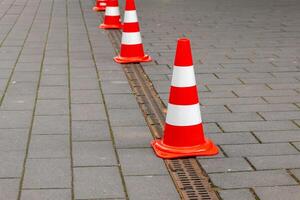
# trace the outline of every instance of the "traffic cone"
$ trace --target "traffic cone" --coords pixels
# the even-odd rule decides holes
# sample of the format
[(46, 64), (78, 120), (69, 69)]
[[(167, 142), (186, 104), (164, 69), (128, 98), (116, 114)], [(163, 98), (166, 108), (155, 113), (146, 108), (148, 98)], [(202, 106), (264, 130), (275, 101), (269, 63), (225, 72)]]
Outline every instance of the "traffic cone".
[(169, 101), (163, 138), (154, 140), (151, 143), (156, 155), (162, 158), (172, 158), (196, 156), (206, 156), (218, 154), (218, 149), (211, 140), (207, 139), (204, 134), (201, 116), (196, 83), (192, 58), (190, 43), (189, 39), (183, 38), (178, 40), (173, 72), (172, 81), (170, 91)]
[(142, 41), (140, 33), (139, 25), (137, 17), (135, 4), (134, 0), (126, 0), (123, 29), (122, 36), (121, 46), (120, 51), (120, 55), (117, 56), (113, 59), (118, 63), (128, 63), (143, 62), (147, 62), (151, 61), (151, 57), (149, 55), (145, 55), (144, 52)]
[(120, 15), (118, 3), (118, 0), (107, 0), (107, 3), (105, 13), (104, 21), (99, 27), (99, 28), (106, 29), (118, 29), (122, 27), (120, 20)]
[(106, 1), (108, 0), (96, 0), (95, 5), (93, 8), (93, 10), (98, 12), (99, 11), (105, 11), (106, 5)]

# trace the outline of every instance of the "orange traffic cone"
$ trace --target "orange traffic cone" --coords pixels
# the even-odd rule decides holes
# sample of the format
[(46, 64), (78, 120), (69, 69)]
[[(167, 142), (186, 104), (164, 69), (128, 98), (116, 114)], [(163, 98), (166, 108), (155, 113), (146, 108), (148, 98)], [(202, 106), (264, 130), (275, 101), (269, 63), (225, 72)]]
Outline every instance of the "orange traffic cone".
[(118, 63), (128, 63), (143, 62), (147, 62), (151, 61), (151, 57), (149, 55), (145, 55), (144, 52), (142, 41), (140, 33), (139, 25), (137, 17), (135, 4), (134, 0), (126, 0), (123, 29), (122, 36), (121, 46), (120, 51), (120, 55), (119, 55), (113, 59)]
[(96, 0), (95, 5), (93, 8), (93, 10), (98, 12), (99, 11), (104, 11), (106, 7), (106, 1), (108, 0)]
[(105, 13), (104, 21), (99, 27), (99, 28), (106, 29), (118, 29), (122, 27), (120, 20), (120, 15), (118, 3), (118, 0), (107, 0), (107, 3)]
[(178, 41), (175, 59), (171, 86), (165, 127), (163, 139), (158, 140), (154, 140), (150, 143), (158, 157), (165, 158), (171, 158), (195, 156), (203, 156), (214, 155), (218, 153), (218, 149), (211, 140), (207, 139), (204, 134), (201, 116), (196, 83), (192, 58), (190, 43), (189, 39), (183, 38), (178, 40)]

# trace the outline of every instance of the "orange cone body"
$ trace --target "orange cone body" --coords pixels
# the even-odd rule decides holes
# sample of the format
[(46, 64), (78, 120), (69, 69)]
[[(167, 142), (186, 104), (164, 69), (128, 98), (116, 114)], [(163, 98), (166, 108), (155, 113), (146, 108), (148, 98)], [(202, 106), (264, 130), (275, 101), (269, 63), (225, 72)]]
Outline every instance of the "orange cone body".
[(190, 42), (187, 38), (178, 39), (178, 41), (173, 71), (172, 81), (170, 91), (169, 101), (163, 139), (152, 140), (151, 144), (158, 157), (165, 158), (172, 158), (196, 156), (206, 156), (218, 154), (218, 148), (214, 145), (212, 141), (206, 138), (203, 129), (199, 102), (197, 88), (195, 78)]
[(120, 55), (119, 55), (113, 59), (118, 63), (128, 63), (143, 62), (147, 62), (151, 61), (151, 57), (147, 55), (144, 54), (144, 51), (141, 37), (140, 32), (139, 25), (137, 17), (135, 4), (134, 0), (126, 0), (125, 12), (124, 17), (124, 23), (122, 29), (123, 27), (121, 46), (120, 51)]
[(105, 11), (106, 5), (106, 1), (108, 0), (96, 0), (95, 5), (93, 8), (93, 10), (98, 12), (99, 11)]
[(120, 15), (118, 3), (118, 0), (107, 0), (107, 3), (105, 13), (104, 21), (99, 27), (99, 28), (106, 29), (118, 29), (122, 27), (120, 20)]

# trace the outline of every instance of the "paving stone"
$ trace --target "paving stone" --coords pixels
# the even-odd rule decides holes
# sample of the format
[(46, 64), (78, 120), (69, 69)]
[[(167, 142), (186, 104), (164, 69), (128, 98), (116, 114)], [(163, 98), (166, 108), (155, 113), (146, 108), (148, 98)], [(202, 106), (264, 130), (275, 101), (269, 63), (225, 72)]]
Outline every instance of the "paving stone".
[(108, 109), (110, 120), (110, 121), (113, 127), (118, 126), (144, 126), (146, 123), (140, 109), (110, 109), (109, 111)]
[(20, 110), (18, 111), (25, 110), (32, 111), (34, 106), (34, 102), (35, 96), (33, 95), (6, 95), (3, 102), (1, 106), (2, 110), (11, 110), (9, 111), (16, 110)]
[(72, 119), (75, 120), (106, 120), (106, 115), (105, 111), (104, 106), (103, 104), (72, 104)]
[(251, 133), (247, 132), (233, 132), (231, 133), (226, 133), (222, 134), (216, 133), (206, 134), (206, 136), (214, 141), (215, 143), (220, 145), (225, 144), (245, 144), (258, 143), (258, 141)]
[(285, 171), (279, 170), (274, 170), (270, 171), (264, 171), (242, 172), (225, 173), (215, 174), (210, 174), (210, 177), (214, 185), (215, 185), (223, 189), (234, 189), (255, 187), (264, 186), (278, 186), (295, 185), (297, 184), (294, 179), (290, 176)]
[(116, 165), (117, 163), (115, 155), (113, 148), (112, 142), (108, 141), (97, 141), (93, 142), (73, 142), (73, 162), (75, 167), (78, 166), (107, 166)]
[(0, 129), (11, 128), (15, 129), (24, 128), (28, 128), (30, 127), (32, 112), (28, 111), (5, 111), (1, 110), (0, 113)]
[(29, 130), (27, 129), (0, 129), (0, 152), (2, 151), (6, 152), (15, 151), (19, 151), (26, 150), (27, 141), (28, 133), (29, 135)]
[(67, 116), (56, 116), (52, 115), (54, 116), (35, 116), (33, 124), (33, 127), (32, 134), (65, 134), (69, 133), (69, 117)]
[(101, 82), (104, 95), (105, 94), (131, 94), (132, 92), (130, 86), (129, 86), (127, 81), (104, 81), (102, 82)]
[(23, 151), (8, 151), (10, 152), (4, 151), (0, 151), (0, 179), (5, 178), (13, 178), (20, 177), (22, 176), (22, 172), (23, 164), (25, 156), (25, 152)]
[(72, 90), (77, 89), (77, 90), (81, 89), (85, 89), (94, 90), (99, 89), (98, 79), (97, 81), (97, 79), (83, 78), (73, 78), (75, 79), (71, 79), (71, 88)]
[(69, 140), (69, 136), (67, 135), (32, 135), (30, 144), (29, 149), (29, 158), (67, 158), (70, 154), (69, 150), (70, 148)]
[(142, 148), (140, 149), (119, 149), (118, 152), (120, 160), (120, 161), (124, 175), (155, 175), (168, 174), (168, 173), (164, 164), (162, 160), (156, 157), (151, 148)]
[(36, 200), (40, 199), (55, 200), (63, 200), (70, 199), (72, 198), (71, 191), (70, 189), (47, 189), (43, 190), (22, 190), (21, 199), (22, 200)]
[(0, 190), (1, 198), (5, 199), (6, 200), (13, 200), (17, 199), (18, 195), (19, 185), (20, 179), (0, 179)]
[(281, 155), (277, 156), (266, 156), (252, 157), (248, 157), (249, 160), (254, 166), (257, 170), (272, 169), (285, 169), (298, 168), (300, 165), (300, 155)]
[(254, 156), (273, 155), (280, 155), (293, 154), (297, 154), (298, 152), (293, 146), (288, 143), (271, 143), (269, 144), (252, 144), (232, 145), (221, 145), (222, 149), (225, 151), (228, 156)]
[(266, 121), (260, 122), (262, 121), (259, 121), (255, 122), (221, 122), (219, 123), (221, 127), (225, 130), (225, 132), (247, 131), (267, 131), (294, 130), (298, 129), (298, 127), (296, 125), (289, 121)]
[(64, 86), (46, 87), (43, 86), (39, 87), (39, 92), (38, 99), (45, 99), (43, 100), (50, 99), (67, 99), (68, 97), (68, 88)]
[(299, 110), (295, 105), (291, 104), (258, 104), (254, 105), (249, 105), (245, 106), (237, 105), (230, 105), (228, 106), (231, 111), (236, 112), (254, 112), (271, 111), (273, 112), (278, 111), (292, 111)]
[(99, 90), (72, 90), (71, 95), (72, 103), (79, 103), (83, 104), (88, 103), (95, 104), (99, 103), (97, 104), (103, 103), (102, 98), (100, 95)]
[(225, 172), (240, 171), (253, 171), (253, 170), (249, 163), (243, 158), (218, 158), (214, 159), (201, 159), (200, 162), (201, 166), (204, 168), (207, 173)]
[(131, 108), (130, 109), (134, 108), (138, 109), (139, 107), (134, 95), (128, 94), (111, 94), (109, 95), (105, 95), (106, 104), (109, 109), (127, 109)]
[(56, 100), (38, 100), (37, 102), (35, 114), (38, 115), (66, 115), (69, 113), (69, 109), (67, 100), (60, 100), (54, 99)]
[(70, 163), (70, 159), (28, 159), (27, 161), (24, 178), (23, 189), (33, 189), (54, 188), (71, 188), (71, 180)]
[(107, 121), (72, 121), (72, 139), (75, 141), (84, 141), (103, 140), (111, 140), (111, 139), (108, 126)]
[(254, 188), (255, 192), (261, 200), (270, 200), (274, 199), (279, 200), (289, 200), (298, 199), (300, 195), (300, 190), (299, 186), (281, 186), (279, 187), (258, 187)]
[(127, 184), (129, 198), (133, 200), (151, 200), (156, 199), (173, 200), (180, 199), (180, 198), (176, 190), (173, 185), (172, 181), (169, 176), (126, 176), (125, 178), (126, 186)]
[(292, 169), (294, 170), (290, 170), (295, 177), (299, 180), (300, 180), (300, 169)]
[(118, 148), (133, 148), (146, 147), (150, 147), (150, 141), (153, 139), (150, 132), (149, 128), (145, 126), (137, 126), (135, 127), (112, 127), (114, 137), (117, 149)]
[(298, 130), (294, 130), (296, 131), (272, 131), (258, 132), (254, 132), (254, 133), (259, 139), (261, 141), (264, 143), (275, 142), (287, 142), (300, 141), (300, 135)]
[(287, 120), (300, 119), (300, 111), (290, 111), (288, 112), (260, 112), (261, 115), (267, 120)]
[(125, 196), (122, 186), (122, 182), (117, 167), (85, 167), (83, 168), (74, 168), (74, 193), (76, 199), (96, 199), (103, 198), (101, 199), (110, 198), (115, 199), (120, 198), (124, 198)]
[(203, 118), (203, 121), (206, 122), (230, 122), (247, 121), (261, 121), (263, 120), (260, 116), (255, 113), (224, 113), (210, 114), (204, 113), (202, 114)]
[(255, 198), (251, 192), (249, 190), (245, 189), (237, 189), (233, 190), (222, 190), (218, 192), (222, 199), (225, 200), (255, 200)]

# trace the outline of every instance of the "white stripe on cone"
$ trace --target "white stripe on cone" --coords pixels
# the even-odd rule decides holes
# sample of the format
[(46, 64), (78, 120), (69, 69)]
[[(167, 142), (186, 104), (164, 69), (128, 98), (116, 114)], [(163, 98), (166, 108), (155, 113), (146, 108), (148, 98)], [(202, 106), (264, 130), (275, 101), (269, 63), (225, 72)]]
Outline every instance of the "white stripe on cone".
[(196, 125), (202, 123), (202, 122), (199, 103), (191, 105), (176, 105), (169, 103), (168, 106), (168, 110), (166, 119), (166, 123), (171, 125), (178, 126), (189, 126)]
[(194, 71), (194, 67), (193, 66), (183, 67), (174, 66), (173, 71), (172, 81), (171, 85), (175, 87), (188, 87), (195, 86), (196, 84)]
[(129, 11), (125, 11), (124, 18), (124, 23), (129, 23), (138, 22), (137, 15), (136, 11), (135, 10), (131, 10)]
[(107, 5), (105, 4), (107, 3), (101, 3), (98, 5), (103, 6)]
[(123, 32), (122, 35), (122, 44), (129, 45), (137, 44), (141, 44), (142, 42), (142, 41), (141, 37), (140, 32)]
[(117, 7), (106, 7), (105, 16), (119, 16), (120, 15), (119, 8)]

